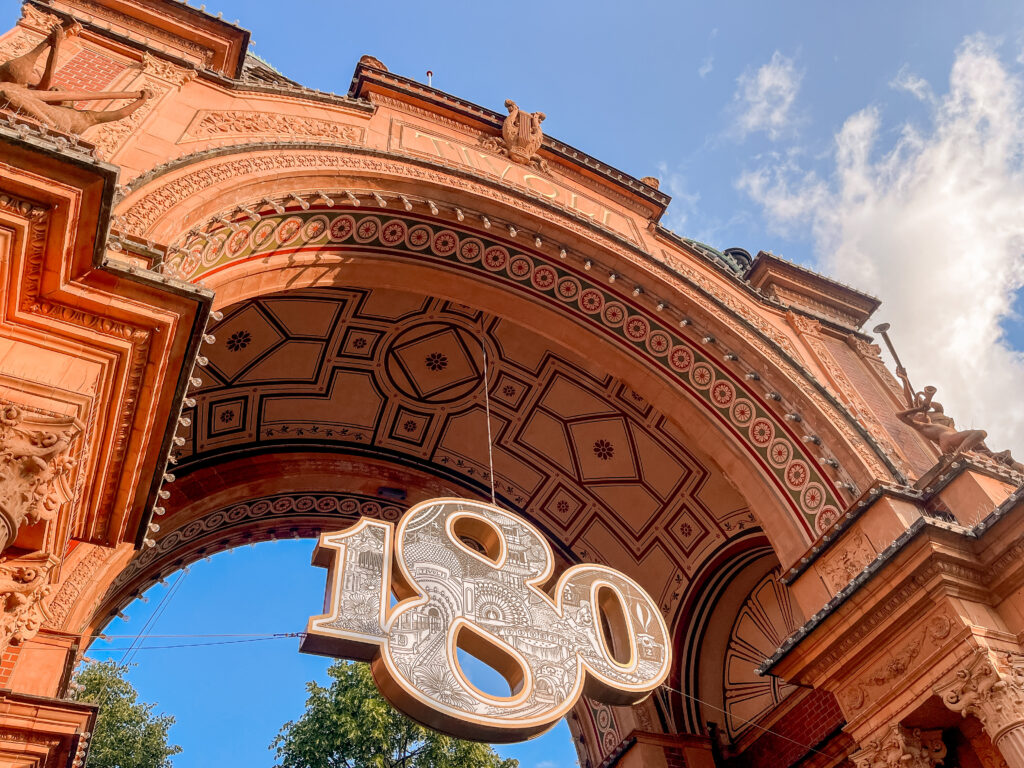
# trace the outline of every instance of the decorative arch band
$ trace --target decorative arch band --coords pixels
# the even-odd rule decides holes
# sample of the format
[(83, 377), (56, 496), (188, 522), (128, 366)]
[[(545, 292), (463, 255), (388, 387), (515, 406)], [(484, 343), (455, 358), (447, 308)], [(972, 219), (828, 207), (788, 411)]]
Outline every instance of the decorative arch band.
[(841, 504), (833, 483), (809, 456), (794, 433), (747, 384), (722, 366), (695, 340), (666, 325), (641, 306), (587, 278), (586, 273), (479, 232), (440, 223), (411, 214), (390, 215), (339, 208), (310, 208), (222, 227), (204, 237), (187, 240), (185, 250), (167, 263), (167, 270), (190, 282), (234, 268), (251, 260), (278, 255), (319, 254), (355, 251), (407, 258), (465, 272), (510, 287), (577, 320), (652, 365), (688, 393), (693, 400), (742, 445), (796, 515), (800, 524), (812, 540), (818, 537), (838, 518)]

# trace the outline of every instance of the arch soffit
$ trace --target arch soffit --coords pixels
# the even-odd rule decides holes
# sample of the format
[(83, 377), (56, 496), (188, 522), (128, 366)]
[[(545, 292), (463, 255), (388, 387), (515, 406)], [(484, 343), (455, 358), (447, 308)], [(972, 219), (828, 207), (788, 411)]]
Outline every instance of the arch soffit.
[[(521, 256), (531, 263), (523, 280), (509, 282), (507, 274), (458, 261), (458, 254), (448, 253), (448, 268), (473, 269), (477, 277), (502, 280), (505, 284), (537, 293), (535, 274), (556, 276), (550, 295), (566, 277), (601, 295), (604, 303), (623, 307), (625, 318), (619, 327), (647, 328), (643, 341), (631, 342), (621, 331), (617, 340), (648, 358), (654, 357), (678, 384), (681, 372), (663, 364), (683, 345), (700, 358), (691, 361), (701, 375), (710, 367), (714, 386), (723, 380), (756, 405), (757, 419), (767, 419), (772, 433), (759, 458), (763, 461), (777, 433), (790, 444), (790, 457), (799, 457), (815, 474), (826, 497), (818, 507), (829, 509), (829, 516), (802, 515), (810, 539), (822, 531), (842, 506), (836, 486), (814, 457), (805, 452), (794, 431), (750, 384), (718, 363), (725, 343), (742, 355), (762, 361), (771, 384), (805, 407), (804, 416), (820, 434), (828, 434), (841, 463), (862, 483), (893, 474), (886, 459), (849, 415), (770, 337), (744, 317), (718, 286), (688, 266), (689, 275), (679, 273), (590, 223), (578, 220), (545, 201), (531, 200), (515, 190), (501, 189), (494, 182), (420, 160), (349, 148), (301, 145), (239, 156), (238, 152), (255, 152), (253, 147), (220, 148), (213, 156), (180, 161), (140, 179), (118, 208), (124, 230), (137, 236), (171, 239), (186, 225), (207, 221), (217, 214), (262, 196), (311, 191), (327, 184), (337, 188), (338, 172), (370, 184), (385, 178), (418, 185), (420, 195), (427, 189), (450, 212), (453, 194), (476, 205), (504, 209), (505, 217), (542, 222), (534, 229), (556, 232), (545, 236), (548, 242), (567, 242), (575, 253), (595, 254), (596, 259), (657, 281), (657, 290), (666, 295), (679, 296), (696, 311), (705, 310), (701, 322), (719, 333), (717, 348), (667, 326), (668, 313), (654, 314), (643, 297), (638, 301), (597, 282), (573, 265), (489, 232), (458, 225), (459, 234), (505, 249), (510, 263)], [(371, 209), (337, 206), (324, 211), (288, 211), (279, 218), (305, 222), (318, 215), (348, 215), (359, 221), (371, 215)], [(358, 253), (395, 247), (352, 236), (349, 242), (318, 244), (310, 250)], [(455, 222), (412, 214), (396, 217), (393, 209), (372, 211), (380, 217), (408, 219), (406, 230), (418, 225), (432, 228), (431, 238), (442, 228), (456, 230)], [(745, 424), (739, 439), (751, 448), (749, 424)], [(548, 304), (582, 312), (548, 296)], [(425, 252), (407, 249), (407, 255), (422, 260)], [(603, 313), (591, 313), (582, 319), (603, 321)], [(431, 240), (425, 247), (440, 259)], [(650, 339), (660, 347), (653, 354)], [(247, 251), (236, 263), (246, 263)]]

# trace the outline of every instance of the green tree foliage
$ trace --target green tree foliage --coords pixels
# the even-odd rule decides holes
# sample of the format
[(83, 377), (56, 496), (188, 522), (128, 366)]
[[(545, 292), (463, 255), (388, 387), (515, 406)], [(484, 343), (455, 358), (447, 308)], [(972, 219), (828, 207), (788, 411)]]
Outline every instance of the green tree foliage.
[(308, 695), (306, 710), (299, 720), (285, 724), (271, 746), (277, 750), (278, 767), (283, 768), (518, 768), (518, 760), (500, 758), (488, 745), (455, 739), (422, 727), (396, 711), (378, 692), (367, 664), (338, 662), (327, 670), (333, 681), (328, 689), (310, 681), (307, 685)]
[(174, 722), (174, 717), (167, 715), (153, 715), (154, 704), (139, 703), (137, 691), (124, 677), (129, 667), (112, 661), (90, 663), (78, 672), (74, 680), (75, 700), (99, 704), (99, 710), (91, 741), (87, 764), (87, 768), (170, 768), (173, 764), (169, 757), (182, 751), (179, 746), (168, 744), (168, 729)]

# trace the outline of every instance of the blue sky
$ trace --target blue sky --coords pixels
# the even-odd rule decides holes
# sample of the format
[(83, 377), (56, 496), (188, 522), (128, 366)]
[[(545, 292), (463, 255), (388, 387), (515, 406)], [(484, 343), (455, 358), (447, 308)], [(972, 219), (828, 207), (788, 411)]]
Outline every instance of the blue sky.
[[(687, 2), (396, 2), (388, 4), (301, 1), (213, 0), (207, 9), (240, 21), (253, 32), (254, 50), (287, 75), (311, 87), (345, 93), (358, 56), (372, 53), (397, 73), (424, 80), (432, 69), (436, 87), (497, 110), (506, 98), (547, 114), (544, 131), (636, 176), (657, 175), (674, 200), (664, 221), (672, 229), (716, 246), (771, 250), (880, 296), (886, 303), (872, 322), (892, 321), (894, 339), (916, 384), (935, 383), (943, 403), (961, 427), (987, 427), (992, 448), (1014, 447), (1024, 455), (1024, 411), (1018, 394), (1024, 368), (1020, 289), (1024, 283), (1024, 3), (1014, 2), (705, 3)], [(321, 676), (327, 662), (298, 654), (294, 639), (137, 653), (134, 678), (144, 696), (179, 718), (172, 735), (185, 749), (176, 766), (272, 764), (265, 747), (283, 722), (301, 713), (304, 681)], [(320, 605), (324, 572), (308, 566), (309, 542), (282, 542), (222, 555), (192, 568), (154, 629), (156, 633), (280, 632), (297, 631)], [(525, 768), (572, 765), (574, 753), (564, 726), (517, 752)], [(156, 588), (152, 602), (133, 606), (125, 632), (137, 632), (164, 588)], [(17, 18), (17, 2), (0, 0), (5, 22)]]

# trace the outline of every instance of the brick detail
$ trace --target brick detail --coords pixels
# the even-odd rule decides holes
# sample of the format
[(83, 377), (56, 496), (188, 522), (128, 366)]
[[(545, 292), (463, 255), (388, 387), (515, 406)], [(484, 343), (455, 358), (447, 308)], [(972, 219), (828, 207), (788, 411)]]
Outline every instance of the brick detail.
[(683, 751), (681, 749), (672, 747), (666, 747), (664, 751), (668, 768), (686, 768), (686, 763)]
[(20, 646), (8, 646), (0, 656), (0, 687), (6, 687), (8, 684), (18, 657), (20, 650)]
[(816, 689), (803, 698), (754, 743), (732, 762), (738, 768), (789, 768), (805, 758), (813, 748), (818, 748), (824, 740), (846, 723), (833, 693), (821, 689)]
[(125, 69), (124, 65), (103, 55), (87, 49), (82, 49), (77, 53), (63, 66), (55, 74), (54, 83), (62, 88), (70, 90), (80, 90), (101, 91), (111, 84), (116, 77)]

